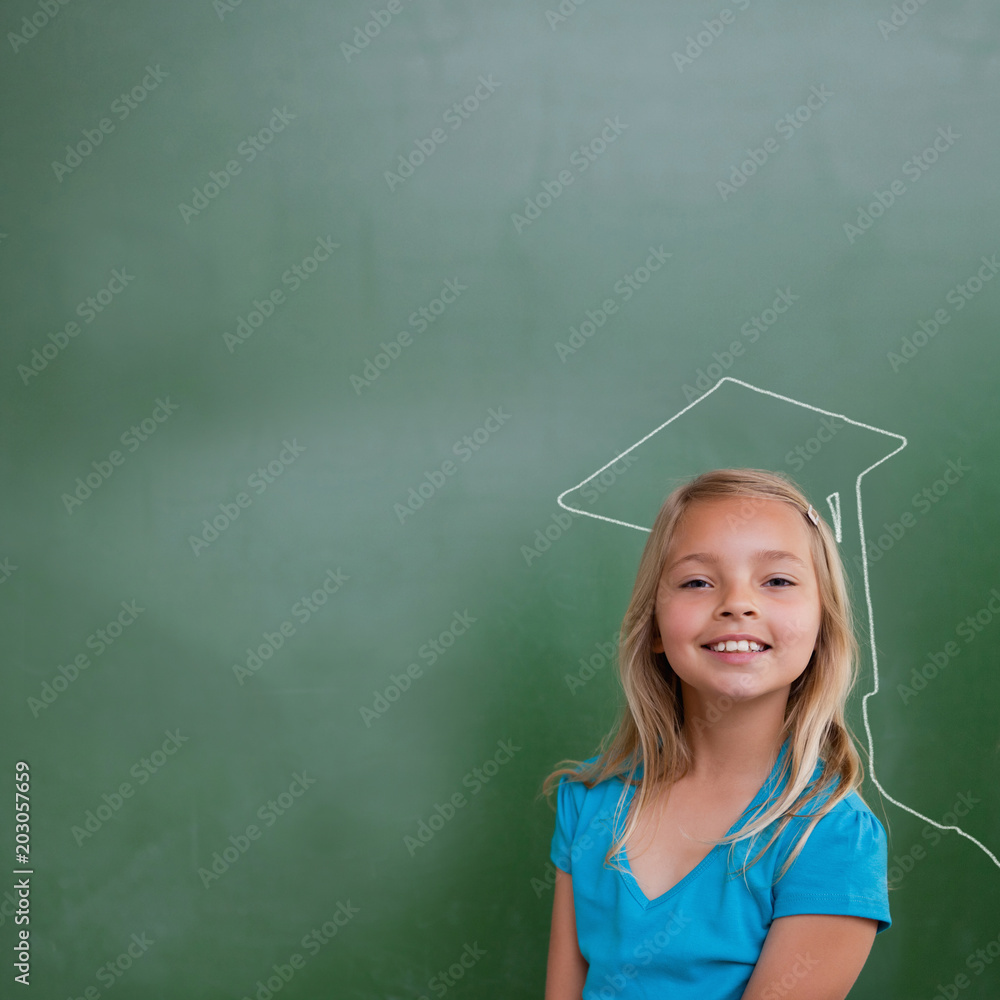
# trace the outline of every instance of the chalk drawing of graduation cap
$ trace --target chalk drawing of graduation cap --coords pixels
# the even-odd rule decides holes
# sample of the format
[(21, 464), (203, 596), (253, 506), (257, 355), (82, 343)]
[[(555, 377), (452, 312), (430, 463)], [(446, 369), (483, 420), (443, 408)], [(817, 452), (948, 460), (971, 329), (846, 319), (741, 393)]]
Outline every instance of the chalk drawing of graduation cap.
[(1000, 862), (984, 845), (956, 826), (945, 827), (891, 797), (878, 782), (875, 765), (875, 750), (868, 718), (868, 699), (879, 690), (879, 673), (863, 519), (862, 486), (864, 477), (908, 445), (904, 436), (728, 376), (581, 481), (560, 493), (556, 500), (563, 509), (621, 527), (648, 533), (664, 499), (676, 486), (702, 472), (718, 468), (758, 468), (789, 473), (833, 528), (845, 566), (862, 571), (872, 666), (872, 687), (861, 699), (872, 780), (886, 799), (940, 829), (953, 829), (975, 843), (1000, 867)]
[[(556, 502), (566, 510), (648, 533), (664, 498), (677, 484), (711, 468), (750, 467), (787, 472), (820, 509), (832, 527), (839, 542), (852, 549), (862, 517), (861, 484), (864, 476), (906, 446), (906, 437), (774, 392), (725, 376), (714, 386), (579, 483), (560, 494)], [(593, 500), (586, 505), (563, 502), (626, 456), (632, 459), (627, 472), (614, 479), (614, 484), (580, 494)], [(864, 550), (860, 534), (856, 538), (859, 553)], [(857, 506), (849, 504), (853, 492)]]

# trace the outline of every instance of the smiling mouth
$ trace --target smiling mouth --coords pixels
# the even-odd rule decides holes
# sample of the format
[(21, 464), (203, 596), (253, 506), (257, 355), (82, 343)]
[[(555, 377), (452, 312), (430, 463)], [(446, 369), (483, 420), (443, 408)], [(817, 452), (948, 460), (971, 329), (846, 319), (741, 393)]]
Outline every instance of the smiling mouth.
[[(748, 642), (744, 641), (740, 644), (747, 648), (731, 650), (727, 649), (719, 651), (716, 647), (723, 644), (707, 644), (701, 647), (712, 654), (713, 658), (718, 662), (734, 666), (740, 666), (754, 664), (773, 648), (762, 643), (762, 648), (750, 649)], [(736, 643), (728, 643), (725, 645), (731, 645)]]
[(715, 643), (705, 644), (701, 647), (710, 651), (720, 653), (731, 652), (763, 652), (771, 649), (772, 647), (765, 643), (757, 643), (756, 641), (740, 640), (727, 640)]

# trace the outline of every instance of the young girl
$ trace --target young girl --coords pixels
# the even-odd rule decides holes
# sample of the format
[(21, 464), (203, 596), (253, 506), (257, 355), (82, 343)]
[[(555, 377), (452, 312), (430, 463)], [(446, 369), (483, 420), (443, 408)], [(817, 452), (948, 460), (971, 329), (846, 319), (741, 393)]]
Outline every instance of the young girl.
[(889, 928), (886, 831), (855, 790), (864, 777), (845, 716), (845, 702), (856, 679), (858, 653), (844, 571), (832, 531), (788, 476), (755, 469), (724, 469), (702, 474), (671, 493), (658, 514), (645, 546), (620, 634), (619, 673), (627, 701), (611, 745), (592, 758), (552, 772), (541, 787), (547, 796), (558, 779), (557, 812), (550, 857), (557, 868), (545, 1000), (601, 1000), (638, 997), (689, 1000), (843, 1000), (860, 973), (876, 934)]

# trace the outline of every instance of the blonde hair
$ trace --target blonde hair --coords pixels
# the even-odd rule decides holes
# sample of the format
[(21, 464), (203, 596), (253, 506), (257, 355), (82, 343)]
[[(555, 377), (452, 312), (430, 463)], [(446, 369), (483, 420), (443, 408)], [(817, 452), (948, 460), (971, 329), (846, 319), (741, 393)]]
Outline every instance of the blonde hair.
[[(545, 778), (540, 794), (549, 797), (563, 774), (590, 787), (610, 777), (622, 777), (624, 784), (615, 814), (615, 829), (630, 785), (638, 784), (636, 803), (620, 839), (606, 852), (605, 865), (630, 843), (640, 818), (661, 784), (668, 787), (686, 774), (693, 764), (693, 751), (683, 727), (684, 712), (680, 681), (664, 655), (651, 649), (656, 636), (655, 601), (664, 561), (681, 517), (697, 501), (726, 497), (746, 497), (738, 515), (730, 515), (730, 521), (748, 520), (763, 500), (790, 502), (805, 518), (810, 503), (788, 474), (750, 468), (707, 471), (676, 488), (663, 503), (647, 539), (619, 636), (618, 673), (626, 701), (616, 727), (602, 739), (598, 758), (590, 764), (566, 759)], [(767, 845), (741, 871), (753, 866), (785, 829), (793, 816), (812, 819), (776, 878), (783, 877), (820, 819), (861, 785), (864, 771), (845, 717), (845, 703), (857, 678), (859, 649), (855, 636), (848, 583), (833, 532), (817, 511), (815, 530), (809, 519), (811, 549), (819, 590), (821, 617), (815, 650), (803, 673), (791, 684), (778, 746), (789, 738), (789, 749), (775, 783), (775, 791), (734, 833), (715, 841), (702, 841), (716, 845), (751, 838), (750, 845), (775, 819), (781, 821)], [(798, 813), (811, 798), (833, 789), (818, 813)], [(816, 781), (811, 780), (819, 757), (825, 766)], [(634, 777), (641, 763), (644, 779)]]

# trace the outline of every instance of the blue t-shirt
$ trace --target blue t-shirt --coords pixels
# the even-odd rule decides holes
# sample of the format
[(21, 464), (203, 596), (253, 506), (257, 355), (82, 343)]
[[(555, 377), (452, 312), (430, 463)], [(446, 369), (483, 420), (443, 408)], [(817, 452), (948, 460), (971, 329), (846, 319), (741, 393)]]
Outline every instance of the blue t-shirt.
[[(782, 834), (742, 877), (738, 869), (748, 857), (749, 839), (736, 842), (729, 868), (730, 844), (716, 845), (679, 883), (653, 900), (647, 899), (633, 876), (624, 850), (614, 858), (628, 874), (603, 863), (612, 842), (612, 824), (624, 781), (612, 777), (591, 788), (562, 776), (558, 789), (556, 825), (550, 852), (552, 863), (572, 876), (578, 946), (589, 965), (582, 1000), (602, 1000), (606, 997), (668, 997), (673, 1000), (740, 1000), (760, 955), (772, 919), (792, 914), (842, 914), (877, 919), (879, 934), (890, 926), (887, 877), (887, 839), (883, 826), (854, 791), (817, 823), (795, 861), (773, 888), (771, 883), (811, 819), (792, 819)], [(746, 811), (748, 816), (772, 793), (788, 744), (787, 739), (769, 776)], [(621, 835), (637, 785), (629, 785), (615, 834)], [(756, 856), (772, 836), (777, 820), (756, 837), (749, 858)], [(828, 791), (798, 812), (812, 812), (832, 794)], [(727, 833), (734, 833), (743, 823), (743, 816)], [(813, 777), (822, 771), (818, 760)]]

